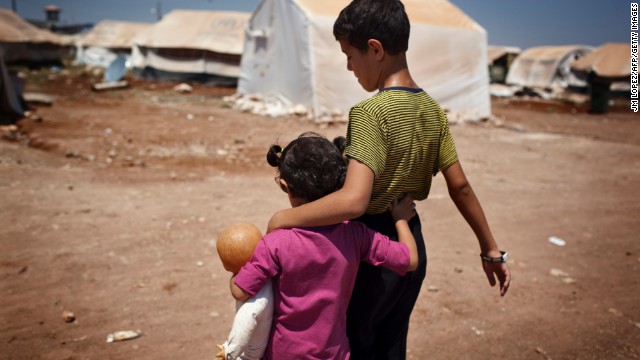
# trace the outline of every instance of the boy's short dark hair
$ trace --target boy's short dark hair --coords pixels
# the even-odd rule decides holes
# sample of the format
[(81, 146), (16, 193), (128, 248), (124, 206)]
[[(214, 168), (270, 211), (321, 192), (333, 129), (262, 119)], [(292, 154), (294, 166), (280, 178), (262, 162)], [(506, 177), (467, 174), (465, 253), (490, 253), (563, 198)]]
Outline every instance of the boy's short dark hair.
[(278, 145), (272, 145), (267, 154), (267, 160), (270, 165), (278, 168), (280, 178), (286, 181), (288, 185), (289, 193), (293, 196), (311, 201), (319, 199), (339, 189), (343, 186), (346, 175), (347, 161), (343, 154), (346, 142), (344, 137), (338, 137), (332, 142), (320, 134), (306, 131), (290, 143), (283, 149)]
[(381, 43), (385, 51), (392, 55), (407, 51), (410, 31), (410, 23), (403, 4), (398, 0), (354, 0), (342, 10), (334, 24), (333, 32), (336, 40), (346, 39), (350, 45), (365, 53), (367, 49), (369, 39), (376, 39)]

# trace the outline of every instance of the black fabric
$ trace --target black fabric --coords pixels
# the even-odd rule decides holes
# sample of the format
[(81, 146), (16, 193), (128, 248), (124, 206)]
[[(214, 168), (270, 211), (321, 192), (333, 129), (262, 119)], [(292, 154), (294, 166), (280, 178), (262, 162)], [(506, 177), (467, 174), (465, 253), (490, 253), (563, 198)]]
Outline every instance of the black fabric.
[[(420, 291), (422, 283), (426, 275), (427, 258), (424, 240), (422, 236), (420, 218), (416, 215), (408, 224), (416, 240), (419, 261), (417, 269), (402, 276), (382, 267), (378, 267), (365, 263), (361, 263), (347, 313), (347, 332), (350, 344), (352, 360), (401, 360), (406, 358), (406, 342), (410, 316)], [(393, 241), (397, 241), (397, 234), (394, 221), (389, 211), (374, 215), (366, 215), (354, 220), (363, 222), (371, 228), (390, 237)]]

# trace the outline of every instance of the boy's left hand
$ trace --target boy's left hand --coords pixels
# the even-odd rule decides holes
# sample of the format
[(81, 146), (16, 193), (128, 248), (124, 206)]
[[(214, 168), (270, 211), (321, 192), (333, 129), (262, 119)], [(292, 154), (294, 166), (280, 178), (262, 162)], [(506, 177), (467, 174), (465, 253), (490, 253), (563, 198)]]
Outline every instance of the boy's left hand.
[(492, 287), (496, 285), (496, 276), (500, 285), (500, 295), (503, 296), (506, 294), (510, 285), (510, 280), (511, 278), (509, 269), (507, 263), (493, 263), (482, 261), (483, 269)]

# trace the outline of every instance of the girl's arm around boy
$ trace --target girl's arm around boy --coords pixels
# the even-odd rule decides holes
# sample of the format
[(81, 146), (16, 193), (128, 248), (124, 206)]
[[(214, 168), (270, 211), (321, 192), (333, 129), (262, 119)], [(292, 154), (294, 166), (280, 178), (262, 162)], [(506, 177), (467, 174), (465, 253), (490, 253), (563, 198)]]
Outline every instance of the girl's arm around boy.
[(414, 201), (409, 196), (405, 196), (402, 200), (395, 200), (391, 206), (391, 212), (395, 222), (399, 242), (407, 246), (409, 250), (409, 263), (407, 271), (412, 271), (416, 270), (418, 263), (418, 254), (415, 239), (408, 225), (408, 221), (416, 215), (415, 206)]

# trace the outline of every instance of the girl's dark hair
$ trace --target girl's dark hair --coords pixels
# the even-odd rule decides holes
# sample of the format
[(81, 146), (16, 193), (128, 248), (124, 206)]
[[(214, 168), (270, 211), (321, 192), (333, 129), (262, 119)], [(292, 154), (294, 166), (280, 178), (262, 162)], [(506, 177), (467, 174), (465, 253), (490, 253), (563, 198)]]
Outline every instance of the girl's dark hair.
[(343, 186), (346, 174), (347, 161), (343, 154), (346, 142), (344, 137), (338, 137), (334, 139), (333, 143), (323, 136), (312, 132), (307, 132), (302, 134), (283, 149), (278, 145), (272, 145), (268, 151), (266, 156), (268, 164), (278, 169), (280, 178), (286, 181), (288, 185), (289, 193), (293, 196), (305, 199), (309, 201), (314, 201), (339, 189)]
[(334, 24), (333, 32), (336, 40), (346, 39), (350, 45), (362, 52), (366, 51), (368, 47), (368, 39), (374, 39), (379, 40), (385, 51), (392, 55), (407, 51), (410, 31), (410, 23), (403, 4), (398, 0), (352, 0), (340, 13)]

